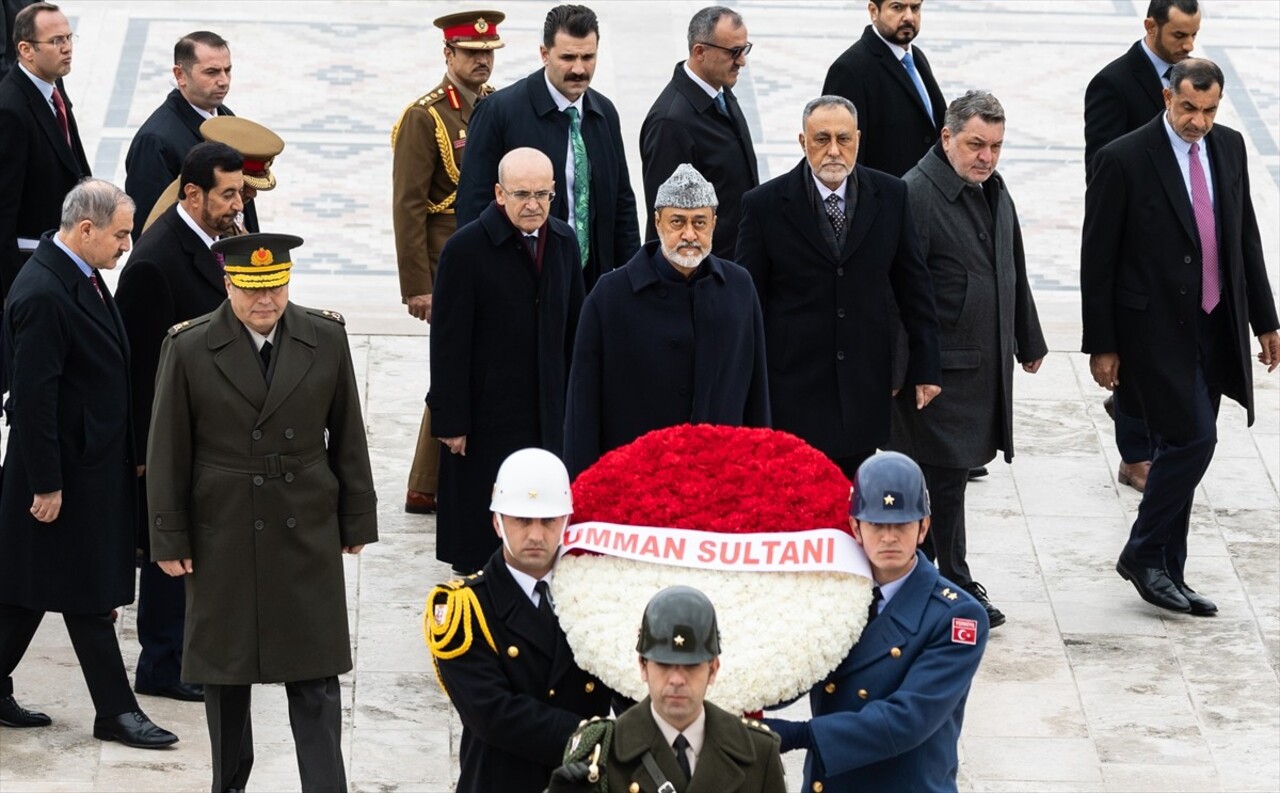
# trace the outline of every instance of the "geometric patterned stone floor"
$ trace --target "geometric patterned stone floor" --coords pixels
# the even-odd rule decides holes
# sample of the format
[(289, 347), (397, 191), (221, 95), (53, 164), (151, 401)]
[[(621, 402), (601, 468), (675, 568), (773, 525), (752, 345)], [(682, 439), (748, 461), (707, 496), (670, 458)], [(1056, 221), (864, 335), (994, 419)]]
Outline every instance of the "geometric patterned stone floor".
[[(1018, 456), (969, 488), (970, 564), (1010, 620), (993, 634), (970, 698), (962, 741), (962, 791), (1276, 791), (1280, 780), (1280, 380), (1257, 369), (1258, 420), (1250, 429), (1233, 403), (1223, 408), (1217, 454), (1196, 500), (1189, 577), (1222, 608), (1214, 620), (1172, 615), (1145, 605), (1112, 570), (1139, 497), (1113, 480), (1119, 457), (1079, 345), (1078, 246), (1083, 190), (1081, 106), (1087, 79), (1139, 36), (1145, 0), (1088, 0), (1067, 4), (1037, 0), (928, 0), (921, 39), (948, 97), (970, 87), (987, 87), (1003, 101), (1010, 119), (1001, 165), (1022, 217), (1032, 279), (1051, 352), (1038, 375), (1016, 377), (1015, 428)], [(431, 19), (458, 6), (423, 2), (236, 2), (207, 4), (130, 1), (63, 4), (81, 36), (68, 84), (95, 174), (123, 182), (123, 155), (133, 131), (169, 89), (166, 67), (174, 39), (191, 29), (213, 28), (231, 41), (235, 70), (229, 105), (280, 132), (288, 147), (276, 165), (281, 187), (259, 201), (263, 227), (305, 236), (293, 293), (298, 302), (341, 310), (349, 319), (379, 493), (380, 542), (346, 563), (356, 669), (343, 677), (348, 775), (354, 791), (450, 791), (455, 772), (459, 722), (436, 685), (419, 629), (423, 597), (448, 571), (434, 559), (434, 522), (399, 510), (427, 381), (426, 330), (399, 307), (391, 247), (388, 131), (403, 106), (437, 82), (442, 68)], [(173, 750), (147, 753), (91, 738), (92, 708), (59, 618), (44, 623), (14, 680), (20, 700), (55, 717), (48, 730), (0, 730), (0, 791), (205, 791), (210, 779), (207, 735), (200, 705), (143, 697), (148, 714), (183, 738)], [(865, 3), (749, 1), (738, 3), (756, 46), (739, 85), (765, 174), (779, 174), (795, 161), (799, 109), (819, 90), (827, 65), (866, 24)], [(1280, 279), (1280, 2), (1206, 0), (1200, 51), (1225, 66), (1228, 92), (1218, 121), (1242, 130), (1248, 142), (1253, 192), (1274, 287)], [(595, 2), (603, 27), (596, 86), (617, 102), (634, 175), (639, 122), (681, 55), (684, 27), (700, 2)], [(281, 687), (255, 689), (256, 765), (249, 787), (258, 791), (299, 789)], [(510, 2), (494, 78), (502, 86), (537, 68), (536, 43), (548, 3)], [(129, 668), (137, 654), (132, 608), (126, 608), (119, 627)], [(791, 789), (799, 786), (799, 755), (787, 756)]]

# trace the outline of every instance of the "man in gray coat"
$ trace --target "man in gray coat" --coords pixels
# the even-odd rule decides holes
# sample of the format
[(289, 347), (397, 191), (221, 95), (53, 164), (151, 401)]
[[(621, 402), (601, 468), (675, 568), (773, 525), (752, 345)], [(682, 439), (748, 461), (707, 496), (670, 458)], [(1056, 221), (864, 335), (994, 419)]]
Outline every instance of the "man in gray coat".
[(151, 555), (170, 576), (184, 576), (187, 608), (182, 666), (182, 682), (203, 684), (213, 760), (213, 791), (244, 790), (254, 760), (250, 708), (251, 683), (285, 683), (303, 791), (346, 791), (338, 676), (352, 669), (342, 554), (356, 554), (376, 538), (376, 502), (358, 391), (342, 317), (333, 311), (303, 308), (288, 301), (291, 251), (303, 240), (284, 234), (252, 234), (221, 239), (211, 249), (223, 257), (228, 299), (210, 314), (174, 325), (162, 346), (148, 445), (147, 496), (151, 519)]
[(996, 167), (1004, 138), (1005, 114), (997, 99), (985, 91), (970, 91), (947, 107), (941, 139), (904, 178), (932, 282), (942, 333), (942, 393), (927, 411), (917, 411), (913, 394), (902, 392), (896, 398), (891, 448), (906, 452), (921, 464), (932, 501), (933, 525), (922, 547), (929, 559), (936, 558), (940, 573), (975, 596), (987, 611), (992, 628), (1004, 623), (1005, 615), (988, 600), (984, 587), (972, 578), (966, 560), (964, 499), (969, 469), (986, 464), (1002, 449), (1007, 463), (1012, 459), (1012, 372), (1015, 358), (1028, 373), (1036, 373), (1047, 351), (1026, 272), (1022, 238), (1014, 204)]

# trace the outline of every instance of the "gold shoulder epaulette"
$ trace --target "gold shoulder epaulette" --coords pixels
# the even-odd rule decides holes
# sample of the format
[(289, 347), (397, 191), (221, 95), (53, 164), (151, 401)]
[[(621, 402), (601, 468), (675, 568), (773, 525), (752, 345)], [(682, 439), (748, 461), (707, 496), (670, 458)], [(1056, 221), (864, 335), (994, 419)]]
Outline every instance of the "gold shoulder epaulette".
[(198, 325), (206, 323), (210, 320), (210, 316), (203, 316), (190, 320), (185, 320), (174, 325), (166, 331), (168, 336), (175, 336), (182, 332)]
[(444, 97), (444, 88), (437, 88), (405, 106), (397, 120), (392, 127), (390, 137), (392, 147), (394, 148), (399, 130), (407, 113), (415, 107), (422, 107), (427, 108)]
[(488, 626), (487, 621), (473, 587), (482, 580), (479, 576), (473, 575), (464, 580), (454, 580), (434, 587), (428, 596), (423, 621), (423, 634), (431, 654), (438, 682), (447, 693), (439, 672), (439, 662), (453, 659), (463, 655), (471, 649), (477, 627), (491, 651), (497, 653), (497, 647)]
[(345, 325), (345, 318), (338, 312), (325, 309), (314, 309), (308, 308), (306, 313), (317, 316)]

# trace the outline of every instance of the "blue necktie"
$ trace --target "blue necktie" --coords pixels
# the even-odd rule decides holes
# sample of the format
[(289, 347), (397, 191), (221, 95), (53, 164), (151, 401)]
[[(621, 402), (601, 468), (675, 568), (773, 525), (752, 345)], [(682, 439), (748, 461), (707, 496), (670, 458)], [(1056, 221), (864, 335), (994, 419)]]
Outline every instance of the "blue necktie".
[(724, 116), (729, 117), (726, 100), (722, 89), (715, 95), (715, 101), (718, 111)]
[(918, 71), (915, 66), (912, 53), (909, 50), (902, 60), (902, 63), (914, 85), (923, 103), (924, 108), (929, 117), (933, 117), (931, 105), (928, 92)]

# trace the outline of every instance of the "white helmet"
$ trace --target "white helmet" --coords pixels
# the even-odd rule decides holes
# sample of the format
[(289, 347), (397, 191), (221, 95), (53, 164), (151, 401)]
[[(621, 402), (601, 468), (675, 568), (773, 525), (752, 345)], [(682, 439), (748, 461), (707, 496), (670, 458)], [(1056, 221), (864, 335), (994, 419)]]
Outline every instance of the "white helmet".
[(490, 510), (495, 513), (524, 518), (558, 517), (571, 514), (573, 510), (569, 476), (565, 465), (555, 454), (540, 448), (524, 448), (509, 455), (499, 469), (493, 489)]

